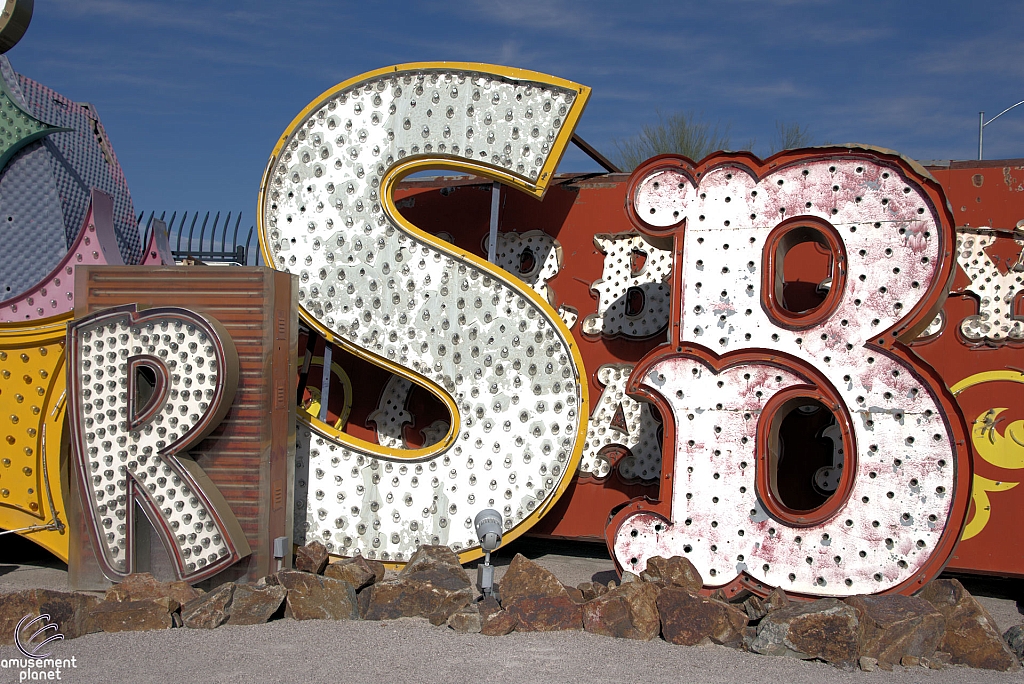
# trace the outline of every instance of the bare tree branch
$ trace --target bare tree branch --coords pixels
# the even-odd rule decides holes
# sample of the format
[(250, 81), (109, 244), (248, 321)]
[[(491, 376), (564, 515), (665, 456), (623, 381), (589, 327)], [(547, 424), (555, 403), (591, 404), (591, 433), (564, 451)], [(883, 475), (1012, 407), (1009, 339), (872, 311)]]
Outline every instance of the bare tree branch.
[(644, 125), (640, 133), (628, 139), (614, 141), (617, 152), (617, 160), (621, 168), (631, 170), (647, 159), (659, 154), (670, 153), (682, 154), (696, 161), (717, 150), (728, 148), (730, 143), (729, 130), (730, 126), (707, 122), (691, 112), (680, 112), (666, 116), (659, 111), (657, 125)]

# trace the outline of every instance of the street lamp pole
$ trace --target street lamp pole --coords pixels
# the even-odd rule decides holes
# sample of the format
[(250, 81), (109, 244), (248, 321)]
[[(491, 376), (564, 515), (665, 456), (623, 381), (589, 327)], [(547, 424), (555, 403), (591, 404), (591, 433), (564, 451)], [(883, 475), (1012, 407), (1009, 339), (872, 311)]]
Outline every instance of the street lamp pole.
[(983, 160), (983, 137), (984, 127), (990, 124), (1004, 114), (1015, 108), (1024, 104), (1024, 100), (1023, 100), (1005, 109), (987, 122), (984, 119), (984, 111), (979, 112), (979, 143), (978, 160)]

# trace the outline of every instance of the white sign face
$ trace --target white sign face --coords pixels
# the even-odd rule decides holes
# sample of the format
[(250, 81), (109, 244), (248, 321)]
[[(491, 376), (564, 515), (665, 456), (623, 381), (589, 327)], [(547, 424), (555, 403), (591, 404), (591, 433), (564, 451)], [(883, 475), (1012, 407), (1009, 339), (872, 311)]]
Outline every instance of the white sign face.
[(212, 576), (250, 553), (250, 548), (235, 517), (214, 484), (187, 454), (187, 449), (202, 440), (222, 419), (234, 399), (238, 363), (229, 334), (211, 319), (191, 311), (173, 307), (153, 308), (140, 313), (132, 306), (106, 309), (77, 320), (69, 327), (69, 384), (72, 407), (72, 446), (83, 507), (102, 571), (114, 581), (134, 572), (135, 502), (139, 503), (168, 550), (178, 578), (193, 583)]
[[(661, 474), (661, 443), (659, 431), (660, 424), (655, 417), (651, 404), (637, 401), (626, 395), (626, 385), (633, 368), (628, 364), (606, 364), (597, 369), (597, 379), (604, 388), (590, 417), (586, 445), (580, 465), (580, 475), (603, 479), (610, 475), (614, 466), (624, 481), (657, 481)], [(609, 457), (609, 452), (621, 455), (614, 463)]]
[[(678, 162), (638, 169), (631, 187), (634, 214), (652, 234), (674, 234), (682, 255), (673, 280), (679, 302), (670, 344), (646, 357), (633, 372), (630, 386), (662, 406), (673, 464), (661, 487), (671, 487), (671, 513), (631, 512), (620, 518), (613, 537), (616, 560), (626, 570), (641, 572), (651, 556), (686, 555), (710, 586), (736, 586), (737, 580), (807, 595), (838, 596), (901, 590), (938, 571), (958, 533), (964, 509), (966, 454), (961, 429), (949, 419), (951, 399), (918, 359), (901, 347), (900, 339), (913, 336), (933, 318), (951, 267), (951, 226), (909, 167), (893, 158), (839, 153), (812, 155), (759, 168), (742, 159), (705, 163), (697, 174)], [(785, 494), (784, 471), (795, 455), (786, 451), (786, 419), (823, 416), (821, 440), (841, 442), (835, 477), (825, 483), (823, 504), (798, 506)], [(782, 272), (788, 250), (810, 241), (829, 251), (830, 274), (822, 285), (822, 303), (804, 311), (786, 304)], [(811, 470), (808, 489), (823, 472)]]
[(959, 231), (958, 262), (971, 280), (971, 286), (967, 289), (978, 296), (979, 313), (964, 319), (960, 324), (960, 332), (968, 341), (993, 346), (1008, 342), (1024, 342), (1024, 320), (1014, 315), (1015, 298), (1024, 288), (1024, 240), (1014, 240), (1020, 251), (1016, 263), (1004, 274), (986, 252), (986, 248), (996, 242), (996, 237), (986, 231), (961, 227)]
[(643, 236), (634, 232), (620, 235), (600, 234), (594, 236), (594, 244), (605, 255), (602, 278), (593, 283), (592, 289), (599, 294), (597, 312), (586, 317), (582, 324), (582, 331), (589, 335), (621, 336), (639, 339), (649, 338), (664, 331), (669, 321), (671, 294), (668, 281), (673, 263), (671, 251), (658, 248)]
[(300, 431), (297, 487), (297, 538), (320, 539), (332, 553), (405, 562), (420, 544), (447, 544), (466, 559), (480, 553), (472, 520), (479, 511), (493, 507), (503, 515), (507, 539), (522, 533), (557, 499), (576, 470), (583, 444), (588, 407), (582, 362), (566, 326), (544, 298), (502, 270), (406, 223), (394, 206), (390, 194), (400, 176), (427, 166), (456, 168), (491, 177), (540, 196), (566, 144), (590, 90), (552, 77), (492, 67), (438, 64), (397, 67), (358, 77), (320, 96), (292, 123), (270, 160), (261, 192), (260, 232), (266, 263), (299, 276), (302, 317), (329, 339), (433, 392), (450, 409), (452, 427), (437, 443), (420, 449), (397, 449), (356, 440), (314, 419)]

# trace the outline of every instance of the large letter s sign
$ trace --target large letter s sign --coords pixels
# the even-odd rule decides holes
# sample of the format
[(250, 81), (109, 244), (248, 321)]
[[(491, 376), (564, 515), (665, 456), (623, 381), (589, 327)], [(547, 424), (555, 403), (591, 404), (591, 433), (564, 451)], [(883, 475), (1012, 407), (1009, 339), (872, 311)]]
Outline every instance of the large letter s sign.
[(336, 86), (313, 101), (290, 124), (274, 150), (262, 181), (258, 218), (261, 244), (267, 264), (299, 276), (301, 318), (331, 341), (432, 391), (449, 407), (452, 428), (442, 441), (423, 449), (393, 449), (355, 439), (319, 421), (305, 416), (309, 455), (304, 535), (324, 541), (331, 553), (405, 562), (420, 544), (448, 544), (466, 561), (481, 554), (472, 522), (477, 512), (490, 507), (503, 512), (507, 540), (523, 533), (559, 498), (577, 468), (586, 433), (587, 388), (580, 356), (567, 328), (547, 302), (503, 270), (410, 225), (397, 211), (391, 195), (399, 179), (424, 167), (456, 169), (497, 180), (541, 198), (589, 95), (589, 88), (542, 74), (476, 64), (424, 63), (397, 66), (365, 74)]

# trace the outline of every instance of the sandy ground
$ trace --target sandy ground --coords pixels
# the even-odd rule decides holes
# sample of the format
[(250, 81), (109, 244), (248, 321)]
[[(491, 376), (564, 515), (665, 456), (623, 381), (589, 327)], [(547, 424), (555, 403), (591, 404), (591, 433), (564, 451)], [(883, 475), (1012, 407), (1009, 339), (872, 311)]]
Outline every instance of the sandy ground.
[[(845, 672), (821, 663), (755, 655), (718, 646), (680, 647), (659, 640), (644, 642), (610, 639), (586, 633), (513, 634), (499, 638), (458, 634), (445, 627), (434, 627), (421, 618), (382, 622), (280, 621), (252, 627), (227, 626), (211, 631), (180, 629), (154, 632), (89, 635), (75, 640), (54, 643), (53, 657), (74, 658), (78, 667), (61, 671), (61, 681), (102, 683), (185, 682), (365, 682), (398, 679), (410, 682), (698, 682), (702, 684), (759, 682), (805, 684), (823, 682), (986, 682), (1024, 682), (1024, 673), (1007, 674), (953, 667), (938, 671), (897, 668), (892, 672)], [(520, 551), (555, 573), (566, 584), (615, 578), (613, 566), (602, 547), (583, 544), (521, 540), (495, 558), (499, 580), (514, 551)], [(1016, 600), (1024, 597), (1024, 583), (1018, 581), (966, 579), (965, 584), (987, 607), (1002, 630), (1024, 621)], [(4, 563), (6, 553), (0, 553), (0, 591), (37, 587), (68, 589), (65, 567), (40, 557), (27, 564)], [(0, 683), (20, 681), (18, 670), (0, 668)], [(0, 659), (19, 657), (14, 647), (0, 647)]]

